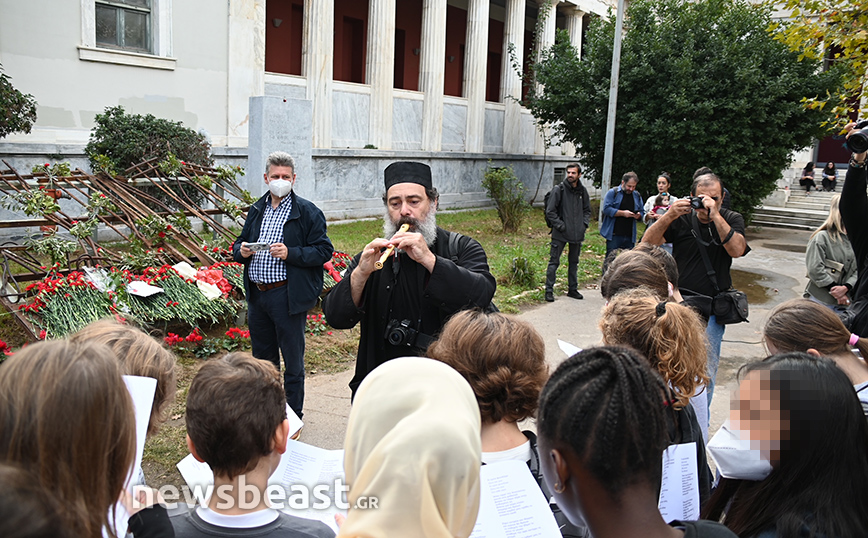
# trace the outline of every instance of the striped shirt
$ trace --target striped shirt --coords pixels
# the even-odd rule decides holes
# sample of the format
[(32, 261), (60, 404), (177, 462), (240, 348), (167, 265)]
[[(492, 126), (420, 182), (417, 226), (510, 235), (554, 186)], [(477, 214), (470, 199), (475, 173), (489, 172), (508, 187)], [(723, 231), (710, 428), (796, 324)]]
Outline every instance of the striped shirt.
[[(290, 196), (286, 196), (275, 210), (272, 206), (270, 198), (266, 201), (258, 242), (265, 242), (271, 244), (284, 242), (283, 233), (283, 225), (290, 216), (292, 201)], [(263, 250), (254, 253), (249, 270), (250, 281), (260, 284), (267, 284), (286, 280), (286, 270), (285, 261), (271, 255), (269, 250)]]

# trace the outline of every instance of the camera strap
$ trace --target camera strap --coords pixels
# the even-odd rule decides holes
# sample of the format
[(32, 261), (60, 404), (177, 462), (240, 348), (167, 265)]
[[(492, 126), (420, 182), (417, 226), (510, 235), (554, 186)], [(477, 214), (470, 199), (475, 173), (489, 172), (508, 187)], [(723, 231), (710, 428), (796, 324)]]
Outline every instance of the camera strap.
[(720, 293), (720, 289), (716, 277), (716, 273), (711, 264), (706, 248), (712, 244), (715, 243), (712, 235), (711, 241), (707, 242), (702, 240), (697, 217), (695, 213), (691, 213), (691, 220), (692, 228), (691, 232), (695, 239), (706, 269), (706, 273), (712, 283), (716, 294)]

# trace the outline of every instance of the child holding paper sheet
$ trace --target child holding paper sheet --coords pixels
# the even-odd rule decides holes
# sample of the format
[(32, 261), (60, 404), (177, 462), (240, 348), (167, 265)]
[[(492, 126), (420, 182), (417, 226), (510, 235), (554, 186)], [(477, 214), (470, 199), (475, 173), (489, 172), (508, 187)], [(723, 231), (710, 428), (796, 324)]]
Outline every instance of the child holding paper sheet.
[[(60, 518), (73, 536), (91, 538), (106, 536), (116, 538), (119, 533), (114, 524), (116, 508), (136, 456), (136, 436), (133, 403), (121, 376), (120, 363), (108, 347), (93, 343), (72, 343), (60, 340), (31, 344), (6, 360), (0, 369), (0, 441), (0, 461), (16, 464), (37, 476), (40, 485), (60, 498)], [(135, 519), (159, 526), (168, 523), (165, 508), (158, 505), (137, 513)]]
[(285, 395), (278, 372), (272, 363), (257, 359), (247, 353), (235, 352), (205, 363), (192, 381), (188, 394), (186, 411), (187, 443), (192, 454), (198, 461), (207, 463), (213, 472), (215, 493), (200, 506), (171, 517), (178, 538), (201, 538), (213, 536), (238, 536), (253, 535), (265, 538), (333, 538), (334, 532), (321, 522), (291, 516), (272, 508), (267, 494), (268, 480), (280, 463), (281, 455), (286, 449), (289, 432)]
[(599, 347), (582, 351), (562, 363), (553, 374), (542, 391), (538, 416), (539, 447), (543, 472), (554, 491), (554, 499), (574, 524), (587, 525), (594, 538), (642, 537), (647, 538), (737, 538), (721, 524), (705, 521), (664, 521), (657, 506), (662, 474), (661, 457), (668, 444), (667, 425), (664, 410), (670, 399), (670, 390), (662, 379), (634, 349), (613, 347)]
[[(548, 377), (548, 368), (545, 358), (545, 346), (541, 336), (530, 324), (500, 313), (487, 313), (477, 310), (466, 310), (456, 314), (446, 323), (439, 339), (428, 348), (428, 355), (451, 366), (468, 381), (475, 394), (482, 420), (482, 462), (486, 464), (516, 459), (527, 464), (547, 500), (551, 498), (551, 491), (541, 475), (536, 435), (531, 431), (521, 431), (518, 422), (534, 416), (538, 405), (539, 394)], [(586, 536), (587, 530), (571, 524), (556, 505), (549, 505), (565, 538)]]

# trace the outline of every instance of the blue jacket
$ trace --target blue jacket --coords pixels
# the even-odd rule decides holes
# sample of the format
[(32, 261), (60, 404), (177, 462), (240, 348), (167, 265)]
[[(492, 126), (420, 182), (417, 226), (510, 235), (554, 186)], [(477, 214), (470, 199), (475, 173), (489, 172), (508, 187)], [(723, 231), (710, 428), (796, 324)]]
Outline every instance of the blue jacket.
[[(600, 227), (600, 234), (608, 240), (612, 240), (616, 213), (620, 208), (621, 202), (623, 198), (623, 192), (620, 185), (609, 190), (606, 194), (603, 201), (603, 220)], [(634, 189), (632, 194), (634, 199), (634, 206), (639, 214), (644, 216), (644, 207), (642, 199), (638, 192)], [(632, 240), (635, 244), (636, 238), (636, 222), (634, 221), (632, 227)]]
[[(284, 224), (283, 233), (283, 241), (287, 248), (286, 266), (287, 278), (288, 314), (293, 315), (308, 311), (315, 305), (323, 287), (323, 264), (332, 258), (334, 249), (327, 235), (326, 220), (321, 210), (311, 202), (296, 195), (294, 191), (289, 195), (293, 198), (290, 215)], [(250, 207), (245, 223), (240, 235), (232, 245), (234, 261), (244, 264), (244, 284), (246, 297), (250, 297), (249, 263), (253, 260), (240, 255), (241, 242), (255, 243), (259, 238), (265, 204), (269, 202), (271, 196), (268, 192)]]

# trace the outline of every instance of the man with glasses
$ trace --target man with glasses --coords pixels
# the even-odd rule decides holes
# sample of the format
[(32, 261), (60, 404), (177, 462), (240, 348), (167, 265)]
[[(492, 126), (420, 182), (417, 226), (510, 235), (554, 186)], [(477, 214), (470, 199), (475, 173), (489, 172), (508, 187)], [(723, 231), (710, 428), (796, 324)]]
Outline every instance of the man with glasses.
[[(737, 212), (722, 208), (723, 188), (721, 180), (711, 172), (696, 177), (691, 188), (691, 197), (680, 199), (672, 203), (669, 210), (657, 220), (656, 224), (647, 228), (641, 241), (658, 245), (669, 241), (673, 246), (673, 255), (677, 262), (679, 273), (679, 289), (685, 297), (698, 294), (714, 298), (717, 292), (708, 272), (700, 248), (705, 250), (717, 281), (717, 290), (729, 290), (732, 286), (730, 271), (732, 259), (744, 256), (750, 250), (745, 238), (745, 226), (743, 217)], [(708, 406), (711, 404), (725, 326), (718, 323), (712, 313), (708, 321), (707, 332), (709, 342), (708, 355), (708, 372), (710, 380), (707, 390)], [(691, 198), (698, 199), (698, 210), (691, 204)]]

